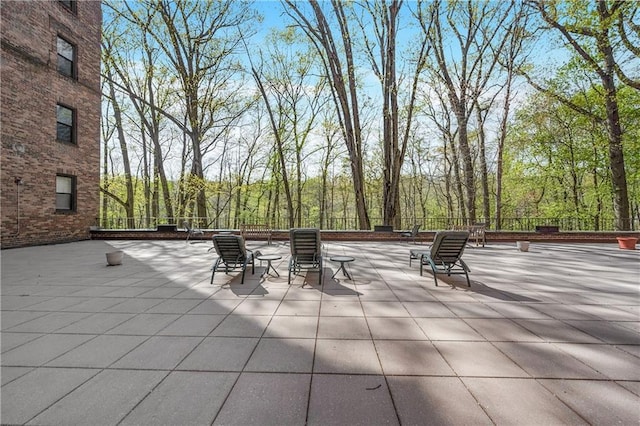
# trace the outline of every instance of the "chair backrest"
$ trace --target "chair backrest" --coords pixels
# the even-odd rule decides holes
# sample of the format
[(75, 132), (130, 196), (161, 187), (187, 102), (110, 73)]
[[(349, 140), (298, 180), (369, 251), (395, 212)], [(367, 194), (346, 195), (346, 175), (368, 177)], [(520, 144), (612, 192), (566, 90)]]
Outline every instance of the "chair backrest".
[(440, 231), (436, 233), (430, 252), (430, 256), (433, 260), (441, 262), (445, 264), (451, 264), (455, 263), (459, 260), (463, 253), (469, 237), (469, 231)]
[(295, 228), (290, 230), (290, 243), (291, 253), (297, 262), (312, 262), (318, 259), (321, 255), (321, 247), (320, 230), (315, 228)]
[(416, 237), (418, 233), (420, 226), (419, 224), (414, 224), (413, 229), (412, 227), (411, 235), (414, 237)]
[(221, 259), (225, 263), (244, 262), (247, 256), (244, 239), (240, 236), (236, 235), (213, 235), (213, 242), (216, 252)]

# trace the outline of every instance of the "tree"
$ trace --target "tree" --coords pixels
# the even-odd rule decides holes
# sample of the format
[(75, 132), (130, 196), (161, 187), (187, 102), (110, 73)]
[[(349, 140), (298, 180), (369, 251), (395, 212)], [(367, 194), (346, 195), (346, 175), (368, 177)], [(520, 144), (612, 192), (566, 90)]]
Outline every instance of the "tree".
[(331, 0), (331, 7), (339, 29), (339, 39), (342, 43), (342, 49), (338, 48), (336, 37), (328, 19), (317, 0), (309, 0), (313, 17), (307, 17), (299, 3), (293, 0), (283, 0), (288, 7), (287, 12), (313, 43), (322, 59), (326, 75), (331, 84), (333, 98), (350, 160), (356, 209), (360, 229), (371, 229), (365, 198), (363, 164), (363, 145), (356, 74), (351, 33), (343, 2), (339, 0)]
[(529, 82), (537, 89), (551, 94), (577, 111), (589, 116), (606, 126), (608, 133), (609, 162), (613, 188), (613, 205), (617, 230), (630, 230), (630, 215), (628, 191), (623, 148), (623, 128), (621, 127), (618, 100), (618, 84), (615, 75), (620, 75), (633, 84), (634, 80), (626, 75), (616, 61), (615, 52), (619, 45), (613, 41), (613, 33), (616, 23), (624, 19), (620, 15), (629, 10), (622, 1), (595, 0), (593, 5), (586, 7), (584, 2), (563, 4), (554, 1), (532, 0), (528, 3), (538, 11), (545, 23), (558, 32), (586, 67), (598, 76), (603, 91), (601, 101), (605, 107), (605, 116), (599, 116), (579, 106), (563, 95), (539, 84), (528, 78)]
[[(462, 164), (462, 180), (464, 187), (464, 204), (468, 221), (476, 222), (476, 189), (473, 156), (468, 132), (470, 119), (473, 115), (476, 101), (483, 93), (490, 81), (497, 63), (497, 56), (506, 42), (508, 33), (505, 29), (513, 6), (513, 2), (471, 1), (452, 2), (445, 5), (439, 0), (435, 0), (429, 7), (429, 11), (418, 15), (421, 22), (432, 18), (432, 25), (428, 27), (424, 25), (426, 36), (433, 47), (435, 62), (432, 67), (438, 77), (447, 89), (448, 100), (456, 119), (457, 129), (457, 148)], [(450, 43), (449, 34), (451, 34), (456, 44)], [(419, 11), (426, 7), (420, 3)]]

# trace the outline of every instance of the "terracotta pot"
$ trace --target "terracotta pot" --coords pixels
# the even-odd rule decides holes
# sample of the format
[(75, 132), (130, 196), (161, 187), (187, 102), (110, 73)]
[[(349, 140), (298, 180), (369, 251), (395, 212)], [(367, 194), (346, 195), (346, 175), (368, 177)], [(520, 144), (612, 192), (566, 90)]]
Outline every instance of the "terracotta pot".
[(618, 244), (620, 249), (635, 250), (635, 247), (638, 239), (634, 237), (617, 237)]
[(109, 266), (121, 265), (122, 264), (123, 256), (123, 252), (121, 251), (114, 251), (116, 252), (112, 252), (106, 253), (107, 262)]
[(528, 241), (517, 241), (516, 245), (519, 250), (523, 252), (527, 252), (529, 249), (530, 242)]

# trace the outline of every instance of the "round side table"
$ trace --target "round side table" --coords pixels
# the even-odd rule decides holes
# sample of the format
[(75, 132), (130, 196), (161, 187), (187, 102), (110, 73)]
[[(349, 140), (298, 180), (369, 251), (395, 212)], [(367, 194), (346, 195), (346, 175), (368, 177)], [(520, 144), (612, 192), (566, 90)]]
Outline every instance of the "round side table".
[(273, 267), (271, 262), (273, 261), (282, 259), (282, 255), (268, 254), (259, 254), (255, 256), (258, 260), (267, 262), (267, 266), (261, 277), (265, 277), (267, 275), (271, 275), (269, 270), (273, 270), (277, 277), (279, 277), (277, 270)]
[(345, 276), (350, 280), (352, 280), (352, 278), (349, 274), (345, 268), (345, 263), (353, 262), (356, 258), (349, 256), (331, 256), (330, 259), (331, 261), (340, 263), (340, 266), (332, 276), (333, 279), (337, 273), (342, 270), (344, 276)]

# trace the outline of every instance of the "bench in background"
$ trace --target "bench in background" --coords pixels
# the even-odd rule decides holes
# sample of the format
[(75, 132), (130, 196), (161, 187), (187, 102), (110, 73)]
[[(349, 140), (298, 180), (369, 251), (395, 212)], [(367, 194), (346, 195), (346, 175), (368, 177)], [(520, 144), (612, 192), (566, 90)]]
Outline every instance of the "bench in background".
[(272, 231), (271, 227), (265, 224), (241, 224), (240, 231), (241, 236), (246, 240), (251, 238), (255, 239), (264, 240), (266, 239), (269, 245), (271, 245)]

